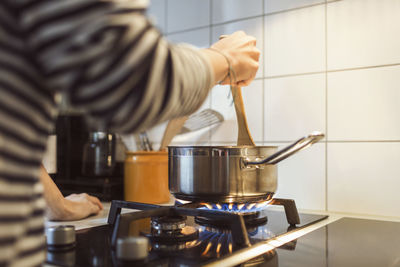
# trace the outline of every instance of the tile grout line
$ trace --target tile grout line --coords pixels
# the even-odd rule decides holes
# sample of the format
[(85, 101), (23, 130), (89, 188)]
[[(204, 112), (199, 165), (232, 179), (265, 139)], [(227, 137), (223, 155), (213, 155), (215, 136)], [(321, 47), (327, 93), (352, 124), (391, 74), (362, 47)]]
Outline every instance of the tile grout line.
[[(325, 54), (325, 139), (328, 140), (328, 30), (327, 21), (328, 23), (327, 14), (327, 1), (329, 0), (325, 0)], [(325, 210), (328, 211), (328, 193), (329, 195), (328, 186), (328, 142), (326, 142), (325, 145)]]
[[(267, 90), (266, 86), (265, 79), (262, 79), (262, 128), (262, 141), (264, 144), (265, 138), (265, 129), (266, 125), (267, 125), (265, 112), (266, 112), (265, 104), (266, 90)], [(265, 16), (263, 16), (262, 19), (262, 44), (263, 42), (262, 52), (263, 52), (261, 56), (262, 56), (263, 64), (263, 70), (262, 77), (264, 77), (266, 72), (266, 67), (265, 48), (266, 45), (265, 40)], [(262, 10), (264, 13), (265, 7), (265, 1), (262, 1)]]
[(329, 70), (328, 73), (340, 72), (345, 71), (351, 71), (356, 70), (371, 69), (376, 68), (389, 67), (400, 66), (400, 63), (391, 63), (389, 64), (374, 65), (359, 67), (347, 68), (341, 69), (337, 69)]
[(165, 31), (166, 31), (165, 35), (168, 36), (167, 32), (168, 34), (168, 1), (170, 0), (166, 0), (165, 5), (166, 3), (166, 6), (164, 12), (165, 17), (164, 19), (165, 27)]
[[(212, 44), (212, 25), (211, 27), (212, 21), (212, 1), (214, 0), (210, 0), (209, 3), (209, 23), (208, 27), (209, 31), (209, 46), (213, 45)], [(212, 88), (209, 93), (210, 95), (209, 107), (211, 110), (213, 101), (212, 92)], [(212, 133), (210, 128), (208, 131), (208, 143), (211, 143), (212, 137)]]
[[(372, 143), (400, 143), (400, 140), (336, 140), (332, 141), (321, 141), (317, 143), (320, 144), (334, 144), (353, 143), (365, 144)], [(293, 140), (272, 140), (260, 141), (256, 140), (255, 142), (261, 143), (260, 142), (272, 144), (279, 143), (285, 144), (289, 144), (294, 142), (294, 138)], [(218, 141), (212, 141), (212, 143), (218, 143), (228, 145), (234, 145), (236, 141), (237, 140), (227, 141), (220, 141), (216, 140)], [(183, 144), (187, 144), (187, 142), (183, 141), (179, 142), (174, 142), (176, 143)]]
[(327, 141), (327, 143), (399, 143), (400, 141), (400, 140), (329, 140), (331, 141)]
[[(293, 11), (295, 11), (312, 7), (324, 5), (326, 4), (326, 0), (324, 2), (312, 4), (298, 7), (287, 9), (282, 10), (269, 13), (264, 13), (263, 15), (267, 16), (271, 16), (273, 15), (285, 13)], [(341, 0), (336, 0), (339, 1)]]
[(319, 71), (315, 72), (295, 73), (291, 74), (287, 74), (271, 76), (264, 77), (264, 79), (272, 79), (290, 77), (300, 76), (309, 75), (320, 74), (331, 73), (349, 71), (361, 70), (378, 68), (393, 67), (400, 66), (400, 63), (390, 63), (392, 64), (388, 64), (374, 65), (361, 67), (347, 68), (331, 70)]
[(323, 74), (327, 71), (318, 71), (314, 72), (310, 72), (300, 73), (286, 74), (271, 76), (267, 76), (263, 78), (265, 79), (274, 79), (279, 78), (292, 77), (299, 76), (310, 75), (319, 74)]

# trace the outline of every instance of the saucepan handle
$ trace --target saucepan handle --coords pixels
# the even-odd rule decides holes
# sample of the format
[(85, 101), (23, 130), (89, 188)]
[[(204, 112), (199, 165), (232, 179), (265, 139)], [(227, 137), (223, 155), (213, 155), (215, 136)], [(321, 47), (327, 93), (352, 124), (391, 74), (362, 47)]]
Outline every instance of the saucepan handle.
[(315, 131), (307, 136), (301, 138), (295, 142), (288, 146), (280, 150), (267, 158), (254, 161), (246, 160), (248, 159), (243, 159), (244, 166), (253, 165), (270, 165), (275, 164), (287, 158), (297, 152), (310, 146), (315, 143), (324, 138), (324, 134), (317, 131)]

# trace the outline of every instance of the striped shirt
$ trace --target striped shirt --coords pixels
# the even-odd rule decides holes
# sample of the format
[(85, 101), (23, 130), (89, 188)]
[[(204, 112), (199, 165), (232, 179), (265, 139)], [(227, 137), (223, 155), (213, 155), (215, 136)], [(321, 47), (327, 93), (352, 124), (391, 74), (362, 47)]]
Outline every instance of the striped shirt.
[(93, 127), (110, 129), (122, 133), (137, 132), (171, 118), (191, 113), (199, 107), (206, 97), (213, 81), (210, 63), (197, 51), (189, 46), (173, 45), (167, 42), (145, 16), (147, 1), (137, 0), (1, 0), (0, 5), (0, 266), (37, 266), (42, 264), (45, 258), (45, 244), (43, 232), (43, 210), (45, 204), (42, 197), (42, 188), (38, 181), (39, 168), (45, 149), (47, 137), (53, 130), (59, 107), (56, 97), (59, 93), (65, 95), (68, 105), (85, 113)]

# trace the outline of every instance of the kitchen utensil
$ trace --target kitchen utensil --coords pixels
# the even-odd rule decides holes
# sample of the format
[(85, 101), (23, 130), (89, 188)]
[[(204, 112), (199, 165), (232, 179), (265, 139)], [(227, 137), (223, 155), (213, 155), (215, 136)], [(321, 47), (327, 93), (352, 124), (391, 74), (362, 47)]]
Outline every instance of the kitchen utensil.
[(100, 177), (111, 176), (113, 173), (115, 165), (115, 159), (116, 139), (115, 134), (104, 132), (97, 131), (95, 132), (89, 132), (88, 139), (84, 146), (83, 151), (82, 171), (82, 175), (89, 177)]
[(149, 139), (147, 132), (142, 132), (139, 134), (141, 145), (144, 151), (152, 151), (153, 149), (152, 144)]
[[(235, 85), (232, 85), (232, 82), (237, 83), (235, 71), (231, 67), (229, 60), (224, 54), (219, 52), (224, 56), (228, 62), (229, 70), (228, 74), (231, 79), (231, 83), (230, 88), (232, 96), (234, 103), (237, 120), (238, 126), (238, 131), (237, 146), (245, 146), (243, 145), (251, 146), (255, 146), (254, 142), (249, 131), (242, 97), (241, 88)], [(227, 37), (227, 35), (221, 35), (219, 38), (220, 40)]]
[(180, 132), (181, 129), (185, 122), (188, 118), (188, 116), (184, 116), (182, 117), (176, 118), (169, 121), (163, 135), (159, 151), (165, 150), (172, 140), (175, 135)]
[(254, 142), (249, 131), (246, 117), (244, 107), (241, 90), (241, 88), (236, 86), (230, 86), (231, 91), (234, 103), (236, 114), (238, 126), (238, 131), (237, 146), (255, 146)]
[(135, 152), (127, 150), (124, 165), (124, 192), (125, 200), (156, 204), (168, 202), (170, 198), (170, 194), (168, 188), (168, 157), (166, 151), (139, 151)]
[(253, 147), (245, 146), (170, 146), (169, 148), (169, 190), (176, 198), (193, 201), (203, 201), (232, 203), (233, 202), (245, 202), (271, 199), (275, 192), (277, 187), (277, 167), (275, 164), (295, 153), (317, 142), (323, 138), (325, 135), (319, 132), (314, 132), (309, 135), (298, 140), (292, 144), (278, 151), (276, 146), (257, 146)]
[(199, 130), (212, 125), (217, 124), (225, 120), (222, 114), (212, 109), (205, 109), (200, 112), (190, 115), (186, 121), (178, 134), (182, 134)]

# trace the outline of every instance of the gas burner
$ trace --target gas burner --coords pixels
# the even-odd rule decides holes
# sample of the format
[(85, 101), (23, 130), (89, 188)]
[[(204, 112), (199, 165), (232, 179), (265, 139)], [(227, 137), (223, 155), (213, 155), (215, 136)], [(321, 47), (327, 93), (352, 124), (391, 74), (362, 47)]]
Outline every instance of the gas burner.
[[(153, 227), (145, 232), (143, 230), (141, 234), (146, 236), (153, 242), (157, 243), (186, 242), (193, 241), (199, 236), (199, 232), (196, 228), (189, 226), (182, 227), (182, 218), (176, 219), (177, 216), (192, 216), (199, 222), (207, 225), (216, 228), (215, 223), (222, 223), (223, 228), (228, 225), (231, 231), (232, 245), (238, 248), (248, 247), (250, 244), (248, 229), (252, 227), (253, 222), (256, 226), (261, 225), (267, 221), (267, 217), (260, 217), (260, 213), (257, 212), (268, 204), (277, 205), (281, 205), (284, 207), (287, 221), (292, 227), (301, 223), (294, 200), (286, 199), (279, 199), (275, 198), (270, 202), (265, 200), (261, 202), (248, 203), (243, 205), (235, 204), (214, 204), (217, 208), (221, 207), (221, 210), (211, 210), (207, 208), (207, 204), (196, 203), (196, 202), (173, 206), (164, 206), (116, 200), (112, 201), (107, 222), (113, 227), (110, 234), (111, 242), (111, 247), (115, 250), (117, 239), (120, 233), (119, 228), (121, 221), (121, 212), (122, 208), (128, 209), (143, 210), (140, 212), (126, 213), (125, 218), (131, 221), (138, 220), (151, 217), (155, 223), (152, 223)], [(174, 218), (172, 224), (169, 221), (163, 231), (162, 223), (159, 222), (165, 219), (156, 219), (166, 216)], [(127, 223), (123, 223), (123, 231), (127, 231)], [(241, 212), (246, 209), (246, 214)], [(244, 217), (247, 216), (247, 222)], [(212, 204), (209, 205), (213, 208)], [(236, 213), (240, 211), (240, 214)]]
[(152, 242), (163, 243), (169, 243), (186, 242), (194, 240), (198, 237), (198, 230), (191, 226), (186, 226), (186, 216), (176, 215), (170, 215), (168, 216), (152, 217), (151, 222), (151, 229), (147, 230), (143, 230), (141, 233), (145, 236), (149, 238)]
[(260, 211), (267, 207), (271, 200), (264, 200), (259, 202), (239, 203), (199, 203), (202, 205), (201, 209), (213, 210), (231, 212), (229, 213), (243, 214), (247, 215), (248, 214), (255, 214)]
[[(266, 216), (260, 216), (260, 211), (264, 209), (270, 202), (270, 200), (264, 201), (248, 203), (200, 203), (199, 209), (203, 209), (213, 211), (220, 211), (233, 214), (240, 214), (243, 218), (247, 228), (256, 226), (264, 224), (268, 221)], [(195, 218), (196, 223), (205, 226), (220, 228), (229, 228), (229, 223), (226, 219), (206, 218), (208, 217), (199, 216)]]
[(183, 242), (192, 241), (198, 238), (198, 231), (195, 227), (189, 226), (185, 226), (184, 228), (179, 231), (173, 231), (159, 232), (153, 229), (151, 230), (145, 230), (141, 231), (141, 234), (149, 238), (152, 242), (163, 243), (168, 243)]
[(188, 217), (184, 216), (177, 215), (175, 216), (169, 216), (153, 217), (151, 220), (151, 224), (152, 228), (160, 233), (170, 231), (179, 231), (183, 229), (186, 225), (186, 218)]
[[(195, 217), (195, 222), (203, 226), (207, 226), (213, 228), (225, 229), (229, 229), (229, 221), (225, 219), (219, 219), (203, 217), (197, 216), (199, 217)], [(253, 212), (249, 213), (246, 213), (242, 214), (246, 227), (246, 228), (250, 228), (258, 226), (265, 224), (268, 220), (267, 216), (260, 216), (260, 212)]]

